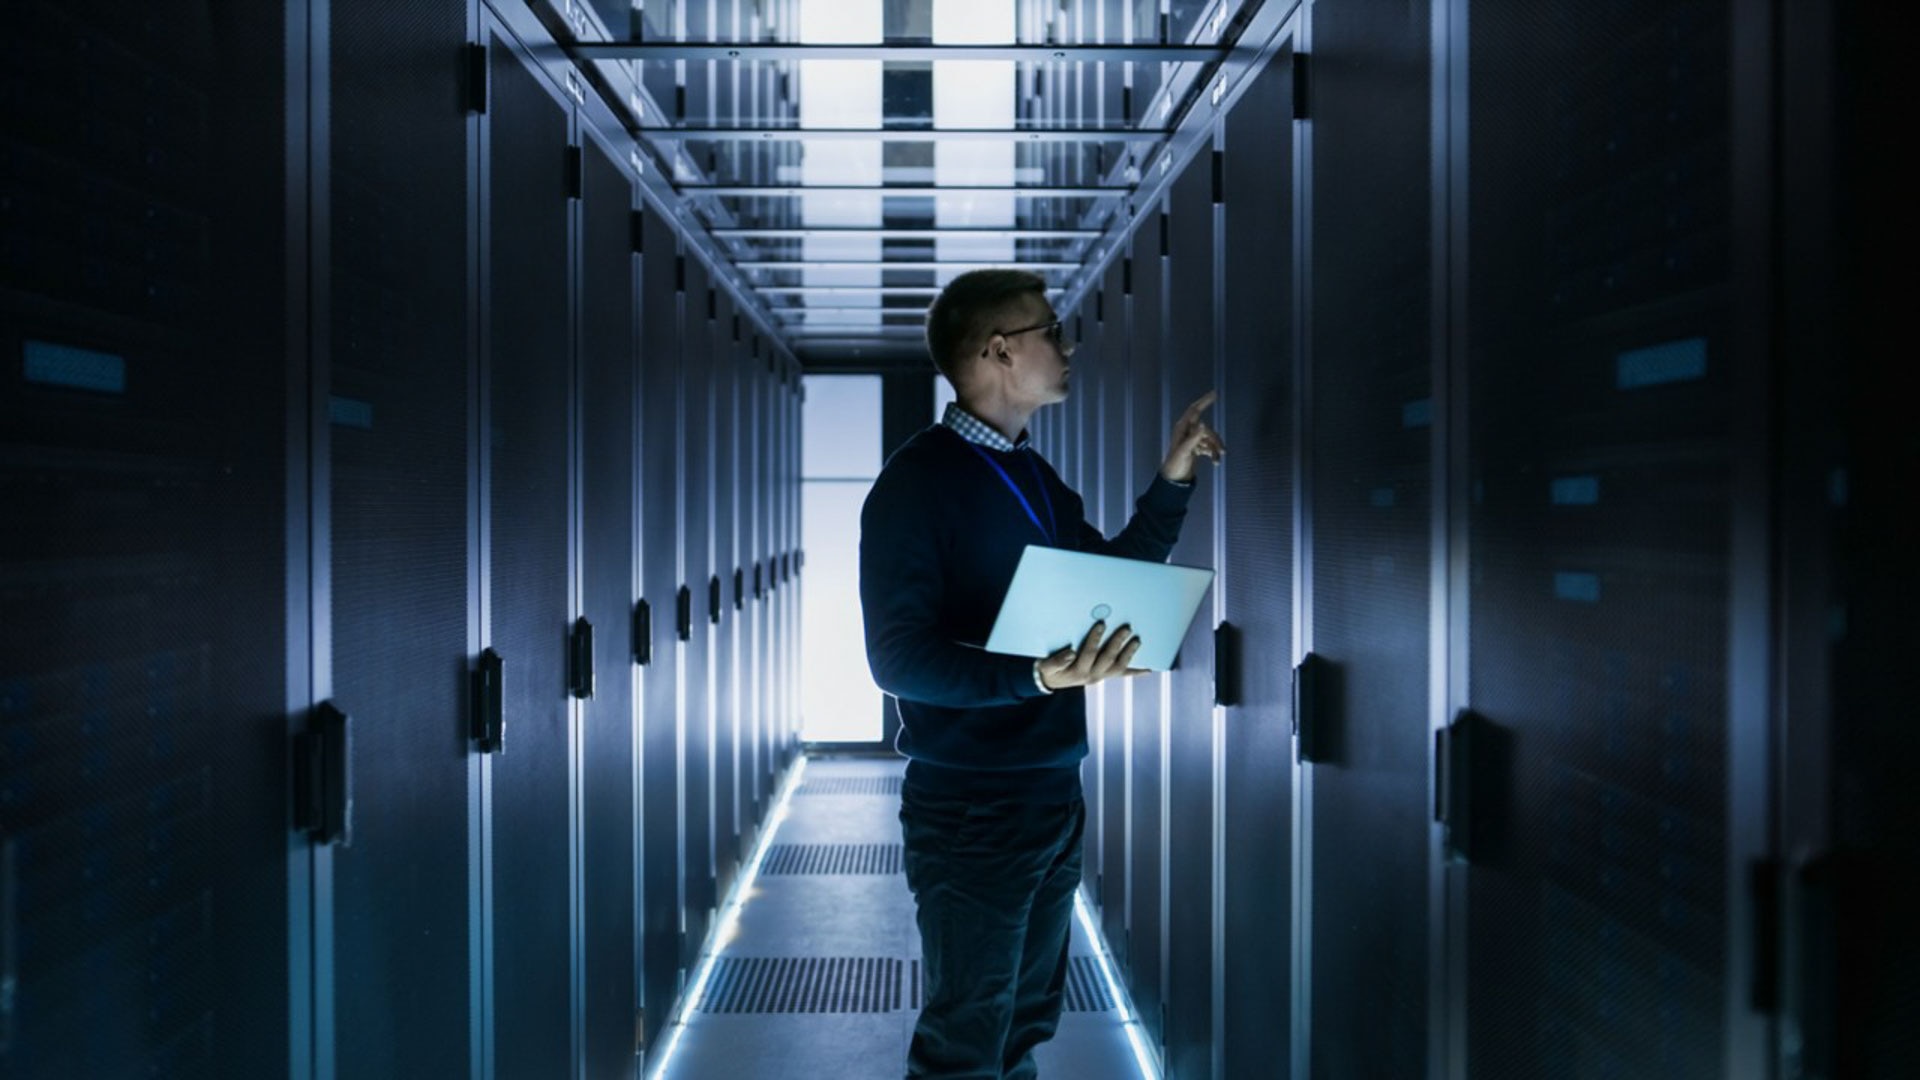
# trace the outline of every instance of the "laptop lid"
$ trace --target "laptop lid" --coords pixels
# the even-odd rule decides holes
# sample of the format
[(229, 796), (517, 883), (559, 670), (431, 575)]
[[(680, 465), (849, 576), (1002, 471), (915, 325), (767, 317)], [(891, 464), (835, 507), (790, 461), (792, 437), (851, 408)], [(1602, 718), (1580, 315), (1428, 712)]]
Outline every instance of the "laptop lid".
[(1108, 633), (1126, 624), (1142, 642), (1129, 666), (1157, 671), (1168, 671), (1215, 573), (1210, 569), (1164, 564), (1029, 544), (1022, 555), (985, 648), (993, 652), (1042, 658), (1066, 647), (1077, 647), (1095, 621), (1105, 621)]

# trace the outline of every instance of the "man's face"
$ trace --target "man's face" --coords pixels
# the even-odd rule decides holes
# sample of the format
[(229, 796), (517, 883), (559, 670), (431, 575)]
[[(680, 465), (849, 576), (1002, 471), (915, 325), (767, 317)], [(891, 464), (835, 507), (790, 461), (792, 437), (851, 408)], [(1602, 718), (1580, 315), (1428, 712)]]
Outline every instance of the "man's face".
[(1041, 297), (1026, 298), (1009, 325), (1002, 328), (1006, 350), (1012, 364), (1012, 384), (1018, 397), (1036, 406), (1060, 402), (1068, 398), (1070, 382), (1070, 358), (1075, 346), (1064, 339), (1064, 326), (1058, 322), (1052, 306)]

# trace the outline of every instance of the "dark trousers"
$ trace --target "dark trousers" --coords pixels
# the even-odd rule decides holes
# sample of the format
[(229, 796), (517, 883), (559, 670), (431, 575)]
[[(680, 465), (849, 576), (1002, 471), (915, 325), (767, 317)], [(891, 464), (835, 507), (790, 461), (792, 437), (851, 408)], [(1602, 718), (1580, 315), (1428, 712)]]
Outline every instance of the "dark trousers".
[(970, 803), (927, 796), (905, 789), (901, 808), (907, 880), (915, 899), (923, 952), (925, 999), (910, 1046), (907, 1076), (951, 1080), (1027, 1080), (1037, 1075), (1032, 1049), (1054, 1036), (1063, 1009), (1074, 892), (1081, 878), (1085, 805), (1079, 798), (1067, 804)]

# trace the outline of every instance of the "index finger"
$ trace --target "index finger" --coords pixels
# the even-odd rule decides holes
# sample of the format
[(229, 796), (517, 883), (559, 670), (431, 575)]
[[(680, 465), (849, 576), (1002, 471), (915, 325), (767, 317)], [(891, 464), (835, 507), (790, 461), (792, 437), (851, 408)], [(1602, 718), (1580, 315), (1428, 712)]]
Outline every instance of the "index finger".
[(1201, 413), (1214, 404), (1217, 399), (1217, 390), (1211, 390), (1192, 403), (1186, 410), (1182, 417), (1182, 422), (1190, 422), (1198, 419)]

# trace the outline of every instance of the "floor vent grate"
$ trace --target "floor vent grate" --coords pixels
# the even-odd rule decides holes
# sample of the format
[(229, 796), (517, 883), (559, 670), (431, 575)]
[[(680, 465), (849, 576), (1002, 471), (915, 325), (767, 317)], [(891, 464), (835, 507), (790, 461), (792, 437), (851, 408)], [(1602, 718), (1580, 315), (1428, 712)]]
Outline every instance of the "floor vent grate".
[(890, 875), (903, 873), (903, 846), (898, 844), (775, 844), (770, 847), (760, 873), (766, 875)]
[(1109, 990), (1099, 972), (1096, 961), (1090, 957), (1079, 956), (1070, 958), (1066, 992), (1065, 1010), (1071, 1012), (1104, 1012), (1113, 1010), (1115, 1006)]
[(900, 794), (902, 778), (897, 776), (879, 776), (875, 777), (825, 777), (804, 781), (795, 794), (803, 796), (830, 795), (834, 796), (855, 795), (896, 796)]
[[(1114, 1000), (1099, 971), (1095, 960), (1090, 957), (1076, 956), (1070, 958), (1064, 1008), (1066, 1012), (1100, 1013), (1116, 1010)], [(922, 978), (921, 960), (907, 961), (908, 1008), (916, 1012), (921, 1008)]]
[(867, 957), (792, 957), (788, 958), (723, 958), (717, 962), (700, 1009), (713, 1013), (880, 1013), (898, 1011), (902, 1006), (904, 960), (893, 958)]

